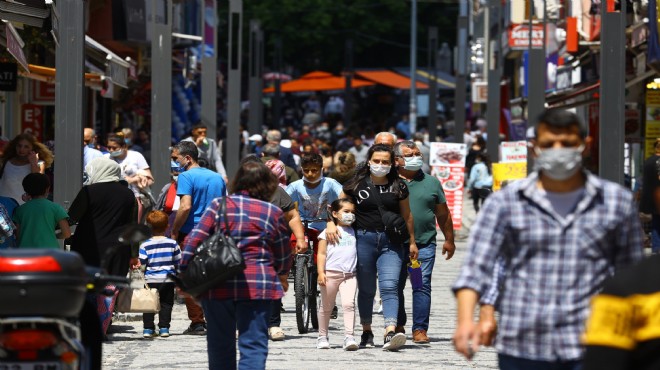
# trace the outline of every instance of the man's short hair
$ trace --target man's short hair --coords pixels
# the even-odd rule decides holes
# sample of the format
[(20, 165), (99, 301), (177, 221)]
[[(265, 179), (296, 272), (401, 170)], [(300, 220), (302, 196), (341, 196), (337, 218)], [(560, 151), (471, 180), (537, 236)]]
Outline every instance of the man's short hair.
[(191, 132), (192, 131), (194, 131), (198, 129), (207, 129), (207, 127), (204, 123), (200, 122), (199, 122), (192, 126)]
[(175, 145), (173, 149), (178, 151), (179, 155), (184, 156), (190, 156), (194, 162), (198, 162), (198, 158), (199, 154), (197, 146), (193, 142), (187, 141), (182, 141)]
[(407, 147), (405, 148), (413, 149), (417, 148), (417, 146), (414, 141), (407, 140), (403, 141), (402, 141), (395, 144), (393, 150), (396, 157), (403, 157), (402, 147)]
[(384, 132), (379, 132), (374, 138), (374, 142), (377, 143), (378, 141), (378, 137), (381, 136), (386, 135), (390, 135), (390, 136), (392, 139), (393, 144), (395, 144), (397, 141), (397, 137), (396, 135), (392, 133), (387, 131), (382, 131)]
[(50, 181), (47, 175), (39, 173), (31, 173), (26, 175), (22, 182), (22, 185), (25, 192), (32, 197), (35, 197), (44, 195), (50, 186)]
[(312, 166), (318, 166), (323, 167), (323, 159), (320, 154), (316, 153), (306, 153), (301, 156), (301, 167)]
[(280, 142), (282, 138), (281, 132), (277, 130), (268, 130), (266, 134), (266, 141), (271, 142)]
[[(547, 109), (542, 112), (538, 118), (538, 122), (554, 128), (562, 128), (577, 127), (580, 135), (584, 139), (587, 135), (587, 131), (585, 126), (577, 115), (569, 111), (561, 109)], [(538, 137), (538, 128), (535, 133)]]
[(162, 235), (166, 230), (168, 226), (168, 216), (165, 212), (158, 210), (153, 210), (147, 214), (146, 218), (146, 222), (151, 228), (153, 233), (158, 235)]
[(262, 147), (262, 152), (265, 156), (270, 157), (279, 158), (281, 149), (279, 144), (272, 143), (268, 143)]

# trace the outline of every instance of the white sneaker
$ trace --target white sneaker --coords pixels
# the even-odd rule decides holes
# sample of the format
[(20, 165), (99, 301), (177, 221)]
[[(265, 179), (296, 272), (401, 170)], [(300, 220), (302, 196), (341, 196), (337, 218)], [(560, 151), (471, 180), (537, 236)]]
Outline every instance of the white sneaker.
[(273, 327), (269, 328), (269, 335), (271, 340), (274, 341), (281, 341), (285, 340), (285, 334), (281, 328), (279, 327)]
[(354, 351), (358, 349), (359, 347), (358, 343), (355, 340), (353, 336), (346, 336), (344, 340), (343, 347), (344, 351)]
[(318, 337), (317, 340), (317, 349), (329, 349), (331, 348), (327, 337)]

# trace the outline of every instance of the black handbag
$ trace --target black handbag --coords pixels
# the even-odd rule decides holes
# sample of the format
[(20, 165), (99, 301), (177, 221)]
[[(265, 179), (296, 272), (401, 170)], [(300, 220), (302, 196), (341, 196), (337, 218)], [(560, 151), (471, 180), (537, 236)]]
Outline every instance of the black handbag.
[[(196, 250), (192, 258), (188, 263), (186, 271), (179, 276), (180, 287), (187, 293), (194, 296), (197, 296), (216, 286), (244, 270), (246, 266), (242, 255), (233, 238), (227, 235), (229, 231), (226, 208), (226, 197), (222, 197), (221, 203), (221, 207), (216, 216), (216, 229), (213, 235), (209, 236)], [(221, 213), (224, 218), (225, 231), (222, 230), (219, 219)]]
[(381, 219), (385, 228), (385, 232), (392, 244), (402, 244), (409, 240), (410, 236), (408, 231), (406, 222), (400, 214), (386, 210), (381, 200), (378, 188), (373, 183), (370, 178), (367, 178), (367, 183), (373, 190), (374, 199), (378, 205), (379, 211), (381, 215)]

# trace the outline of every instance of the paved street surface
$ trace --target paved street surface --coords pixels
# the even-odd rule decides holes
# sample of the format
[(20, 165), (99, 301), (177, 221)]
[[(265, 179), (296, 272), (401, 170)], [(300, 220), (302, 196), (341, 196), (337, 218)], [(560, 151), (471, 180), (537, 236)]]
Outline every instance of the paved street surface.
[[(465, 239), (457, 241), (457, 252), (452, 260), (446, 261), (438, 256), (434, 270), (431, 319), (429, 334), (431, 341), (430, 345), (416, 345), (412, 343), (410, 322), (411, 318), (411, 290), (408, 284), (406, 291), (406, 309), (409, 319), (407, 328), (408, 344), (398, 352), (386, 352), (382, 350), (382, 315), (374, 315), (374, 327), (376, 348), (362, 349), (355, 352), (346, 352), (341, 349), (343, 337), (343, 323), (340, 309), (339, 318), (330, 322), (330, 341), (333, 348), (329, 350), (319, 350), (315, 349), (317, 333), (298, 334), (296, 329), (293, 285), (283, 301), (286, 313), (282, 313), (282, 326), (288, 336), (284, 342), (270, 342), (267, 369), (396, 369), (402, 368), (451, 370), (462, 369), (497, 369), (495, 352), (490, 348), (480, 351), (472, 362), (466, 361), (453, 350), (451, 339), (455, 326), (455, 301), (449, 287), (454, 280), (464, 257)], [(180, 335), (189, 324), (184, 304), (175, 304), (170, 338), (142, 339), (142, 321), (119, 322), (111, 327), (110, 341), (104, 345), (104, 369), (199, 369), (208, 368), (206, 350), (206, 337)], [(466, 221), (468, 225), (474, 216), (470, 206), (466, 206)], [(356, 323), (356, 339), (361, 333), (358, 317)]]

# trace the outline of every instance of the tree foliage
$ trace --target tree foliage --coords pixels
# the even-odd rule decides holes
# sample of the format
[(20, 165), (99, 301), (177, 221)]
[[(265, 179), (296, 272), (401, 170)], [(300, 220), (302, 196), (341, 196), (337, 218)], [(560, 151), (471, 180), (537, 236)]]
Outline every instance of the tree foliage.
[[(265, 36), (266, 66), (271, 66), (273, 59), (275, 39), (281, 38), (283, 46), (282, 52), (284, 64), (291, 66), (297, 71), (304, 72), (319, 69), (338, 73), (344, 69), (346, 40), (352, 39), (354, 47), (354, 67), (359, 68), (409, 66), (410, 28), (410, 2), (401, 0), (247, 0), (244, 3), (244, 30), (246, 32), (250, 20), (257, 19), (261, 21)], [(453, 4), (419, 2), (418, 7), (418, 57), (421, 65), (426, 65), (427, 31), (430, 26), (439, 27), (439, 45), (444, 41), (454, 46), (456, 37), (455, 22), (457, 15), (457, 5)], [(222, 41), (226, 42), (227, 18), (228, 6), (220, 6), (220, 12)], [(245, 32), (243, 40), (246, 52), (249, 33)]]

